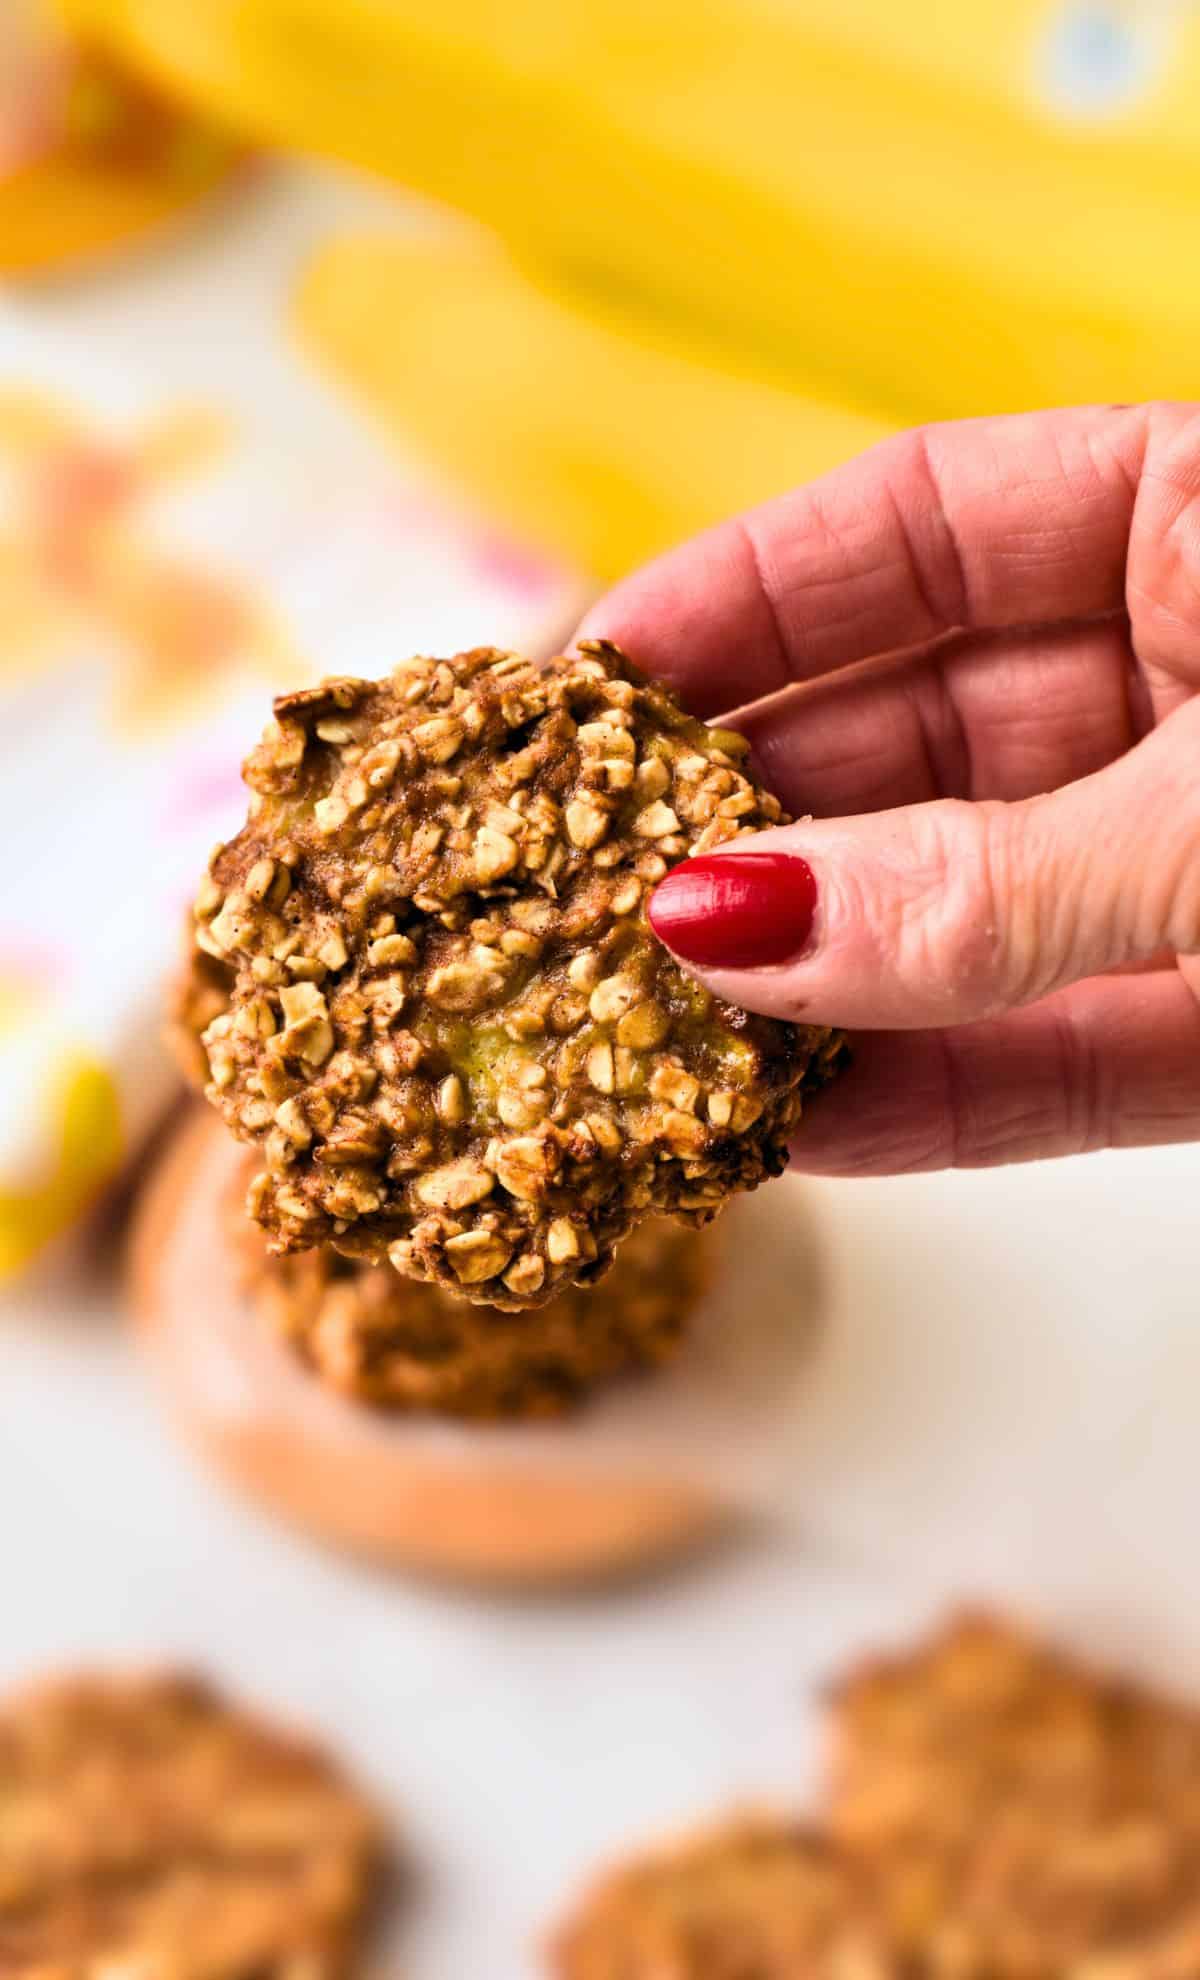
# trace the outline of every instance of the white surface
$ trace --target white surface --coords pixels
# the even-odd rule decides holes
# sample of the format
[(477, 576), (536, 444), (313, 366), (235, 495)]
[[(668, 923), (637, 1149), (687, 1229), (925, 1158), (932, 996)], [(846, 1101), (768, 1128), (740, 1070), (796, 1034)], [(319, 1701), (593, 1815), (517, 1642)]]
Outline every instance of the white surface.
[(796, 1454), (793, 1500), (840, 1558), (880, 1564), (925, 1596), (983, 1593), (1044, 1613), (1074, 1640), (1200, 1691), (1200, 1570), (1194, 1536), (1200, 1493), (1200, 1303), (1198, 1299), (1200, 1148), (1185, 1146), (973, 1174), (820, 1187), (834, 1283)]
[(422, 1589), (335, 1561), (270, 1527), (198, 1471), (160, 1424), (140, 1362), (115, 1327), (114, 1295), (62, 1275), (26, 1289), (0, 1326), (0, 1503), (4, 1508), (4, 1613), (0, 1639), (0, 1683), (79, 1659), (180, 1658), (222, 1675), (240, 1692), (324, 1730), (392, 1806), (409, 1837), (419, 1876), (417, 1900), (394, 1937), (411, 1980), (512, 1980), (531, 1971), (535, 1931), (597, 1857), (641, 1832), (684, 1820), (732, 1795), (796, 1795), (811, 1755), (810, 1685), (848, 1647), (900, 1618), (897, 1596), (823, 1564), (803, 1541), (756, 1536), (652, 1582), (582, 1596), (499, 1601)]
[[(0, 1497), (3, 1555), (0, 1680), (83, 1657), (171, 1655), (202, 1663), (261, 1701), (326, 1729), (395, 1807), (411, 1840), (419, 1891), (395, 1942), (410, 1980), (518, 1980), (532, 1972), (532, 1935), (599, 1855), (742, 1794), (802, 1795), (814, 1762), (818, 1682), (840, 1660), (922, 1621), (948, 1594), (1019, 1600), (1076, 1641), (1128, 1655), (1200, 1691), (1200, 1579), (1193, 1533), (1200, 1472), (1200, 1318), (1196, 1310), (1200, 1151), (1180, 1150), (995, 1174), (814, 1188), (827, 1248), (829, 1311), (796, 1430), (787, 1519), (665, 1579), (585, 1598), (492, 1602), (397, 1584), (318, 1555), (226, 1499), (169, 1441), (113, 1321), (113, 1295), (61, 1276), (22, 1292), (0, 1331)], [(275, 345), (279, 284), (331, 217), (376, 197), (306, 178), (262, 188), (239, 213), (123, 279), (72, 286), (23, 305), (30, 322), (87, 335), (98, 358), (153, 363), (166, 382), (190, 385), (206, 375), (273, 416), (303, 416), (311, 438), (359, 430)]]
[(219, 1673), (240, 1691), (325, 1730), (398, 1812), (418, 1871), (417, 1895), (391, 1941), (411, 1980), (526, 1980), (538, 1929), (600, 1856), (736, 1798), (803, 1798), (817, 1757), (820, 1682), (843, 1660), (916, 1628), (957, 1596), (1015, 1601), (1067, 1639), (1200, 1691), (1200, 1577), (1195, 1566), (1200, 1337), (1195, 1310), (1197, 1150), (1175, 1150), (981, 1175), (809, 1187), (823, 1243), (829, 1297), (806, 1396), (795, 1414), (793, 1471), (779, 1519), (664, 1577), (584, 1596), (500, 1601), (423, 1589), (340, 1563), (271, 1528), (198, 1471), (161, 1427), (137, 1362), (114, 1325), (114, 1295), (61, 1274), (24, 1290), (0, 1329), (0, 1505), (5, 1509), (0, 1681), (85, 1657), (177, 1656)]

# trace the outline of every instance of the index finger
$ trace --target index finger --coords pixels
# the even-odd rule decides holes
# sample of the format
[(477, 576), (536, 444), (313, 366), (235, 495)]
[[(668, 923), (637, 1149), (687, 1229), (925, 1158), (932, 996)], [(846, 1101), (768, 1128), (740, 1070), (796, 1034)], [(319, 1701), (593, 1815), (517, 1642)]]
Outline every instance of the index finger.
[(1119, 610), (1124, 598), (1127, 546), (1140, 473), (1155, 408), (1081, 408), (929, 426), (898, 436), (808, 485), (707, 531), (622, 582), (589, 612), (580, 635), (612, 638), (648, 671), (671, 682), (696, 714), (729, 709), (866, 658), (925, 645), (952, 630), (995, 632), (1013, 626), (1071, 621)]

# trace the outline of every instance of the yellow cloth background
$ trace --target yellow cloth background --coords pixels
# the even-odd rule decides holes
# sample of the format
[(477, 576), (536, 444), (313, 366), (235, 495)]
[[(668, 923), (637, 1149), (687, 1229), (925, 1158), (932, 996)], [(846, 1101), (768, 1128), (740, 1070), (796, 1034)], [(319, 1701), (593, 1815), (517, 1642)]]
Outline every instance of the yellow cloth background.
[[(507, 281), (485, 260), (476, 336), (449, 295), (468, 285), (466, 264), (381, 250), (376, 271), (362, 243), (333, 264), (348, 293), (315, 276), (305, 293), (305, 329), (318, 348), (481, 500), (497, 501), (496, 455), (516, 449), (514, 515), (605, 573), (745, 497), (825, 466), (831, 443), (911, 421), (1061, 401), (1191, 394), (1200, 375), (1200, 277), (1193, 245), (1200, 194), (1200, 10), (1185, 0), (1149, 8), (1124, 0), (781, 0), (461, 0), (437, 10), (411, 0), (67, 0), (72, 17), (249, 135), (366, 165), (481, 220), (504, 240), (513, 262)], [(745, 380), (779, 393), (777, 446), (738, 439), (737, 396)], [(657, 370), (664, 392), (653, 434), (646, 429), (647, 382)], [(510, 404), (488, 383), (495, 351)], [(547, 437), (546, 406), (555, 407), (557, 447)]]

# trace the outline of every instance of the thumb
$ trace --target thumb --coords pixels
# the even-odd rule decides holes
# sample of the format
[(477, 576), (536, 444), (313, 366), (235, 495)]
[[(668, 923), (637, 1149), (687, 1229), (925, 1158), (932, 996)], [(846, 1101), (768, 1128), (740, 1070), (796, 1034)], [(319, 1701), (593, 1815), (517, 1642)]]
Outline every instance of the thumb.
[(1168, 950), (1183, 954), (1200, 949), (1200, 716), (1194, 701), (1123, 758), (1100, 773), (1044, 796), (1017, 803), (939, 801), (887, 812), (780, 827), (679, 865), (658, 885), (650, 904), (650, 920), (658, 937), (719, 996), (745, 1008), (796, 1020), (872, 1030), (939, 1027), (994, 1015), (1088, 976)]

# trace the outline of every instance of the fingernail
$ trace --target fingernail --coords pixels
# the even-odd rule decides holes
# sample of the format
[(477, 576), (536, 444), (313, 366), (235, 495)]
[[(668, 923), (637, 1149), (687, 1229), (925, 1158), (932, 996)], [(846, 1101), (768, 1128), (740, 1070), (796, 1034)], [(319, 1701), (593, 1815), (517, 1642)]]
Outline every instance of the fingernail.
[(671, 871), (657, 887), (648, 906), (649, 921), (658, 937), (684, 961), (707, 968), (747, 968), (781, 963), (800, 953), (810, 937), (817, 903), (817, 883), (808, 862), (796, 855), (751, 851), (688, 859)]

